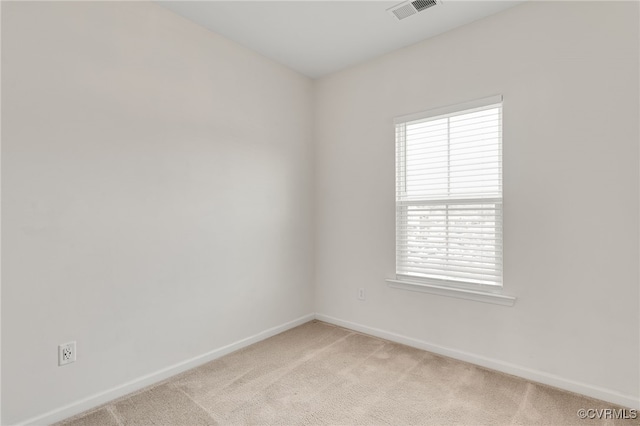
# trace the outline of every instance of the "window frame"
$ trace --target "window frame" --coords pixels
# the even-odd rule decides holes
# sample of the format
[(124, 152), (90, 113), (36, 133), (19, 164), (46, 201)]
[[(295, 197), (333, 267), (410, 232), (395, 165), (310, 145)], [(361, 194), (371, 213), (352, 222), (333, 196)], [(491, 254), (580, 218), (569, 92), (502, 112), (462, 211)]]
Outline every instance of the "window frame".
[[(394, 190), (395, 194), (396, 223), (395, 227), (396, 249), (395, 279), (386, 279), (390, 287), (424, 292), (510, 306), (515, 303), (515, 297), (503, 294), (504, 285), (502, 269), (504, 254), (503, 248), (499, 254), (500, 274), (498, 275), (499, 283), (493, 284), (466, 281), (460, 277), (454, 279), (450, 277), (444, 279), (403, 273), (401, 266), (401, 258), (406, 262), (406, 254), (401, 255), (399, 247), (400, 241), (408, 241), (408, 238), (400, 239), (400, 232), (408, 232), (400, 226), (400, 210), (406, 208), (413, 202), (407, 199), (400, 200), (398, 186), (406, 183), (406, 158), (402, 161), (398, 161), (397, 155), (406, 154), (406, 149), (398, 150), (399, 144), (397, 133), (397, 126), (423, 120), (433, 120), (471, 113), (475, 110), (489, 109), (494, 106), (500, 106), (500, 139), (498, 145), (500, 162), (499, 169), (499, 191), (492, 197), (485, 195), (473, 198), (467, 196), (458, 198), (448, 195), (441, 198), (431, 197), (426, 197), (422, 199), (414, 199), (416, 203), (449, 204), (466, 205), (493, 204), (496, 217), (500, 217), (499, 229), (495, 232), (501, 236), (500, 247), (504, 239), (502, 232), (504, 220), (502, 214), (504, 203), (502, 187), (503, 174), (502, 127), (503, 97), (499, 95), (398, 117), (394, 119), (396, 152), (395, 173), (396, 185)], [(447, 136), (446, 144), (449, 153), (451, 148), (451, 139)], [(449, 195), (451, 182), (447, 185)], [(499, 264), (497, 259), (493, 265)], [(406, 144), (406, 138), (402, 139)]]

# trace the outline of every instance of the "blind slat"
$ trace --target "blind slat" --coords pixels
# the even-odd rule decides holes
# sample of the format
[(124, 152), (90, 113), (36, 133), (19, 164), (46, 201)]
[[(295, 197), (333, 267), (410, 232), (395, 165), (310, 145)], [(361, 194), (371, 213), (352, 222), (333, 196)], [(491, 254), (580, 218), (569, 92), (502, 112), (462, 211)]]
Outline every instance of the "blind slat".
[(462, 270), (477, 271), (481, 273), (483, 271), (495, 272), (496, 268), (496, 265), (485, 265), (481, 264), (458, 262), (453, 262), (449, 260), (436, 261), (420, 260), (413, 260), (413, 259), (406, 262), (407, 265), (424, 265), (427, 267), (432, 266), (430, 267), (443, 268), (449, 266), (458, 270)]

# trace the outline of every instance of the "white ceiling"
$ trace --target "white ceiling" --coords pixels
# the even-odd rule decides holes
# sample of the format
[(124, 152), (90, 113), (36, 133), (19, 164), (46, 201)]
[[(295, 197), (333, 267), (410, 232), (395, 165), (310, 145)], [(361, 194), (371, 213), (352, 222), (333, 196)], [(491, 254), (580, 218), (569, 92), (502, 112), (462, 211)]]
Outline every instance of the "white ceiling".
[(400, 21), (385, 10), (401, 2), (399, 1), (160, 1), (159, 4), (219, 34), (312, 78), (316, 78), (412, 44), (519, 4), (525, 0), (507, 1), (503, 0), (491, 1), (477, 0), (473, 1), (449, 0)]

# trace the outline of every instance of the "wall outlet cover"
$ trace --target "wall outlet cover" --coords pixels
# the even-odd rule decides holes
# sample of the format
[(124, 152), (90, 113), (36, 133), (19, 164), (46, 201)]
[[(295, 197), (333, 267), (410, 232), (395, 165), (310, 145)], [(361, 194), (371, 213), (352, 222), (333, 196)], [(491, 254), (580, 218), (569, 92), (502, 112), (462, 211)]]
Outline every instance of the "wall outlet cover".
[(363, 288), (359, 288), (358, 291), (358, 299), (364, 301), (365, 299), (365, 289)]
[(76, 342), (75, 341), (63, 344), (58, 346), (58, 365), (60, 366), (75, 362), (76, 360)]

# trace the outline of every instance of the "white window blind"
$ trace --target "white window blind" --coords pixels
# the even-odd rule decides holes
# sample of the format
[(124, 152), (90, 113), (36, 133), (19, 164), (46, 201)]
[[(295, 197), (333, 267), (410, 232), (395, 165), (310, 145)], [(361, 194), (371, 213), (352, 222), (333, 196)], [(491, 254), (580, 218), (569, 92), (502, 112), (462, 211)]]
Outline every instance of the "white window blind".
[(396, 274), (441, 285), (502, 286), (502, 100), (499, 96), (444, 109), (396, 119)]

